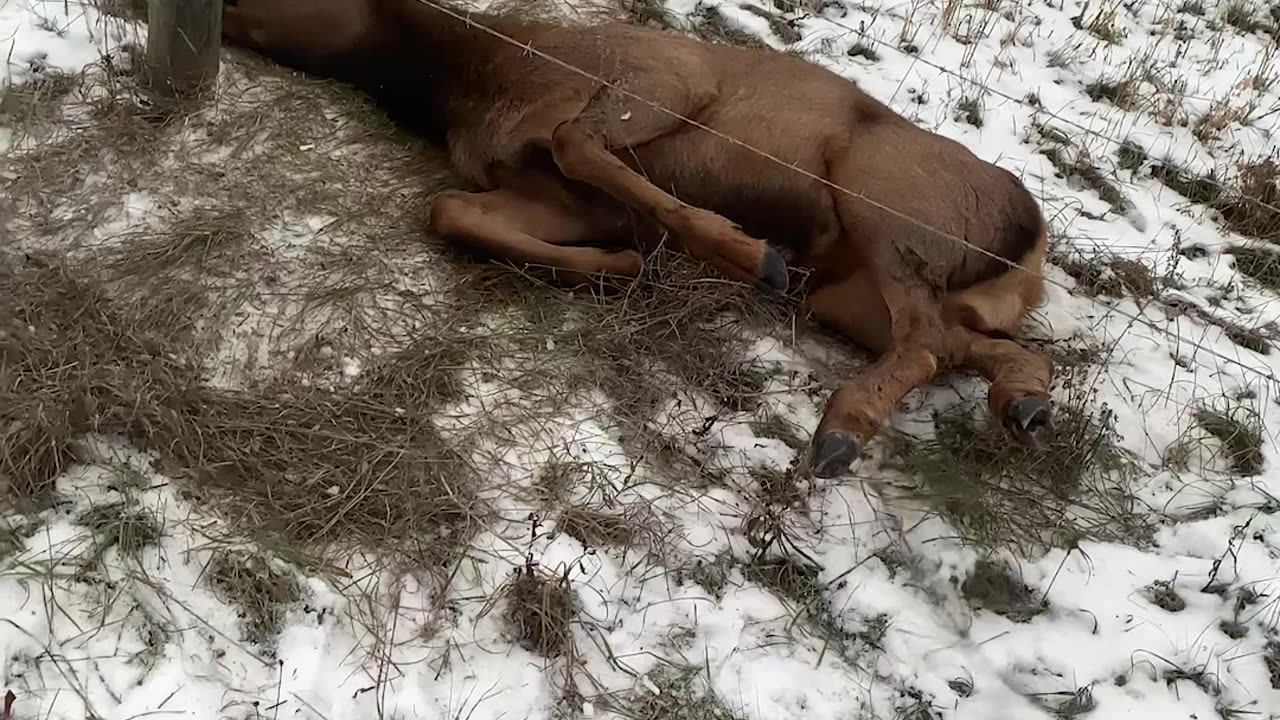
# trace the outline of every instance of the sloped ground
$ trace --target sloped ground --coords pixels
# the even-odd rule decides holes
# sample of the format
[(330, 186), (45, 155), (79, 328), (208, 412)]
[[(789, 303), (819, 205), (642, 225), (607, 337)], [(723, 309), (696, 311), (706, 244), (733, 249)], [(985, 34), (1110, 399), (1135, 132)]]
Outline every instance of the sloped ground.
[[(438, 153), (397, 132), (358, 96), (228, 51), (216, 103), (185, 116), (160, 114), (137, 88), (131, 49), (143, 28), (89, 6), (10, 2), (0, 8), (0, 37), (11, 36), (9, 86), (2, 102), (5, 261), (0, 268), (0, 481), (7, 483), (0, 533), (0, 683), (15, 693), (14, 717), (124, 718), (173, 711), (199, 717), (483, 717), (796, 718), (1272, 717), (1280, 715), (1280, 637), (1276, 630), (1275, 305), (1276, 174), (1269, 163), (1275, 107), (1273, 17), (1244, 3), (1062, 7), (1004, 2), (931, 5), (623, 3), (619, 12), (723, 42), (768, 43), (834, 67), (908, 115), (1022, 174), (1044, 202), (1056, 230), (1051, 296), (1030, 331), (1058, 359), (1062, 439), (1046, 453), (1015, 452), (984, 425), (981, 384), (951, 376), (911, 396), (886, 435), (846, 479), (814, 482), (802, 455), (826, 396), (862, 357), (806, 325), (790, 301), (768, 304), (675, 256), (659, 254), (639, 282), (597, 294), (562, 292), (538, 274), (462, 257), (422, 231), (431, 194), (455, 183)], [(610, 8), (558, 4), (538, 9), (589, 20)]]

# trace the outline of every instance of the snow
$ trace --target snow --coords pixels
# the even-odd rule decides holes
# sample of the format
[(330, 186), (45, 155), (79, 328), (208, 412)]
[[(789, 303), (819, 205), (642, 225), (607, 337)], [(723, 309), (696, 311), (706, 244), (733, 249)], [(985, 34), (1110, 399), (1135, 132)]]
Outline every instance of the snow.
[[(244, 638), (236, 608), (202, 578), (213, 551), (233, 533), (206, 508), (191, 505), (142, 455), (112, 438), (88, 438), (84, 459), (58, 480), (59, 505), (32, 516), (5, 516), (0, 539), (18, 538), (14, 552), (0, 555), (0, 685), (17, 693), (14, 720), (124, 719), (164, 713), (196, 718), (553, 717), (567, 668), (515, 645), (486, 601), (530, 555), (551, 572), (568, 575), (585, 622), (573, 632), (584, 668), (598, 686), (576, 679), (591, 700), (583, 716), (616, 717), (595, 692), (661, 694), (660, 671), (671, 661), (694, 668), (717, 700), (743, 719), (893, 718), (923, 702), (946, 719), (1039, 719), (1086, 687), (1097, 718), (1280, 718), (1280, 671), (1263, 659), (1280, 636), (1272, 598), (1280, 571), (1280, 472), (1274, 380), (1280, 357), (1246, 350), (1200, 319), (1129, 298), (1110, 303), (1072, 293), (1073, 279), (1049, 267), (1049, 295), (1038, 322), (1059, 341), (1079, 335), (1116, 348), (1097, 386), (1117, 417), (1124, 444), (1148, 465), (1138, 492), (1159, 528), (1150, 548), (1089, 541), (1010, 564), (1048, 609), (1025, 623), (967, 605), (958, 588), (981, 557), (938, 517), (888, 503), (877, 491), (895, 480), (869, 463), (851, 481), (816, 485), (798, 522), (836, 621), (852, 637), (884, 624), (880, 639), (847, 656), (793, 619), (796, 606), (732, 567), (719, 597), (654, 556), (585, 547), (565, 532), (529, 539), (522, 523), (530, 508), (511, 498), (553, 460), (583, 460), (598, 466), (614, 502), (659, 514), (672, 528), (668, 551), (684, 562), (751, 553), (744, 531), (750, 468), (786, 470), (797, 454), (785, 441), (757, 433), (748, 419), (715, 413), (713, 401), (692, 389), (674, 396), (654, 423), (702, 432), (684, 435), (688, 452), (728, 475), (727, 487), (665, 489), (675, 481), (633, 463), (617, 432), (590, 397), (558, 423), (511, 423), (500, 436), (466, 437), (471, 423), (508, 387), (476, 376), (463, 399), (441, 412), (441, 431), (469, 439), (475, 462), (507, 482), (497, 502), (505, 521), (472, 541), (478, 560), (459, 573), (446, 599), (420, 577), (390, 575), (369, 559), (349, 561), (344, 582), (296, 569), (305, 599), (289, 607), (273, 660)], [(1129, 140), (1157, 158), (1230, 179), (1235, 161), (1273, 152), (1280, 82), (1239, 82), (1276, 73), (1271, 37), (1205, 26), (1226, 7), (1208, 1), (1202, 17), (1140, 0), (1115, 13), (1121, 44), (1103, 44), (1071, 21), (1083, 8), (1086, 25), (1099, 8), (1037, 1), (957, 5), (950, 29), (942, 28), (942, 8), (901, 1), (872, 5), (833, 0), (796, 25), (810, 56), (922, 124), (1023, 176), (1057, 227), (1081, 250), (1175, 265), (1181, 287), (1162, 296), (1250, 327), (1280, 321), (1274, 294), (1237, 274), (1225, 247), (1241, 241), (1166, 186), (1113, 167), (1116, 141)], [(113, 34), (94, 9), (77, 3), (1, 0), (0, 49), (8, 59), (0, 90), (52, 67), (73, 72), (95, 61)], [(1264, 422), (1265, 469), (1247, 482), (1230, 480), (1220, 460), (1195, 458), (1187, 471), (1165, 470), (1162, 456), (1187, 431), (1189, 412), (1202, 400), (1248, 391)], [(766, 407), (809, 434), (821, 416), (821, 399), (777, 378), (825, 363), (821, 350), (759, 337), (748, 360), (776, 370), (766, 392)], [(106, 577), (87, 583), (77, 573), (100, 549), (82, 513), (110, 501), (154, 515), (165, 532), (135, 558), (106, 549)], [(1034, 122), (1058, 129), (1118, 178), (1134, 208), (1117, 214), (1093, 191), (1061, 177), (1036, 148)], [(1088, 84), (1120, 74), (1139, 62), (1172, 91), (1155, 94), (1166, 104), (1125, 110), (1085, 94)], [(1232, 124), (1206, 143), (1195, 135), (1196, 121), (1220, 102), (1253, 105), (1257, 122)], [(968, 386), (914, 393), (892, 420), (902, 428), (923, 422), (931, 407), (974, 392)], [(275, 234), (281, 254), (302, 253), (332, 218), (289, 219)], [(770, 23), (740, 2), (718, 6), (725, 19), (783, 48)], [(225, 364), (264, 365), (267, 349), (242, 338), (218, 355)], [(981, 128), (955, 119), (956, 102), (976, 96), (985, 110)], [(139, 223), (152, 204), (142, 195), (123, 198), (120, 224)], [(1165, 581), (1186, 606), (1173, 612), (1154, 601), (1149, 588)], [(343, 354), (339, 363), (348, 380), (360, 375), (368, 360)], [(668, 0), (677, 15), (699, 12), (704, 2)], [(264, 336), (252, 307), (242, 336)], [(856, 43), (875, 49), (878, 61), (846, 54)], [(909, 554), (909, 564), (886, 563), (886, 550)], [(1201, 258), (1177, 254), (1192, 243), (1206, 250)], [(1225, 630), (1237, 620), (1248, 632), (1235, 638)], [(122, 483), (128, 471), (146, 481)]]

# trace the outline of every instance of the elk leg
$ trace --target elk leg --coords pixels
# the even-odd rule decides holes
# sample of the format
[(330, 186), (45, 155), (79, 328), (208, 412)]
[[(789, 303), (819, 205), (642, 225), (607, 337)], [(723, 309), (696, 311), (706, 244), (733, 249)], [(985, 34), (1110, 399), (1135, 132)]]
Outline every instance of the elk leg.
[(780, 292), (785, 291), (788, 281), (787, 266), (781, 256), (763, 241), (747, 236), (733, 223), (719, 214), (686, 204), (659, 188), (627, 166), (577, 122), (567, 122), (558, 126), (552, 135), (551, 149), (556, 163), (566, 176), (598, 187), (622, 202), (644, 212), (678, 236), (692, 255), (709, 262), (730, 279), (757, 284)]
[(999, 419), (1006, 431), (1022, 446), (1039, 447), (1055, 432), (1049, 393), (1053, 372), (1052, 360), (1041, 353), (1030, 350), (1011, 340), (992, 338), (965, 328), (954, 328), (948, 332), (964, 335), (966, 348), (962, 360), (963, 364), (976, 370), (990, 382), (988, 404), (991, 417)]
[(592, 275), (599, 273), (631, 277), (638, 275), (643, 265), (642, 255), (633, 250), (610, 252), (592, 247), (567, 247), (570, 243), (581, 242), (615, 230), (590, 212), (574, 212), (572, 208), (548, 198), (504, 188), (487, 192), (445, 191), (432, 200), (429, 224), (434, 231), (450, 240), (502, 258), (552, 268), (557, 280), (569, 285), (590, 284)]
[(821, 287), (813, 291), (806, 300), (807, 309), (821, 322), (830, 325), (854, 342), (877, 354), (877, 358), (831, 396), (815, 434), (813, 446), (813, 470), (816, 477), (831, 478), (846, 472), (861, 450), (877, 433), (899, 402), (912, 390), (930, 381), (947, 359), (941, 322), (921, 290), (890, 282), (878, 283), (870, 271), (858, 271), (839, 283)]

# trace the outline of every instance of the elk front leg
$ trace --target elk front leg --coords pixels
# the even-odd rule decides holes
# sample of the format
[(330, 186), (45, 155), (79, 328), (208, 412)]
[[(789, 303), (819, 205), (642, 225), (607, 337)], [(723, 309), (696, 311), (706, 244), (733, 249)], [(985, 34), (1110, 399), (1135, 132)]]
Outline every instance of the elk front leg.
[(555, 162), (567, 177), (599, 187), (618, 200), (643, 212), (676, 235), (692, 255), (709, 262), (729, 278), (749, 283), (753, 282), (779, 292), (786, 291), (788, 280), (786, 263), (778, 253), (761, 240), (747, 236), (732, 222), (719, 214), (685, 204), (656, 186), (627, 166), (577, 122), (567, 122), (558, 126), (552, 136), (551, 148)]

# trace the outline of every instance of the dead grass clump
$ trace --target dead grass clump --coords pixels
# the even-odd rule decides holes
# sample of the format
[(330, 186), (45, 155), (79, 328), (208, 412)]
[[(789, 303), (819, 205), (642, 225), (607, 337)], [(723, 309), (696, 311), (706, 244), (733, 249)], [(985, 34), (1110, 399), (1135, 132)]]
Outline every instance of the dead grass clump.
[(1133, 110), (1137, 108), (1140, 100), (1140, 83), (1132, 78), (1127, 77), (1117, 80), (1096, 80), (1085, 87), (1085, 94), (1095, 101), (1107, 100), (1121, 110)]
[(703, 669), (693, 666), (662, 665), (644, 677), (646, 687), (622, 695), (605, 698), (603, 705), (621, 716), (638, 720), (739, 720), (740, 716), (727, 707), (702, 680)]
[(769, 376), (763, 366), (748, 360), (752, 333), (776, 329), (792, 311), (790, 299), (770, 301), (749, 287), (718, 281), (702, 263), (665, 247), (649, 254), (642, 277), (617, 296), (567, 296), (562, 290), (506, 277), (500, 282), (490, 282), (477, 273), (452, 291), (456, 309), (462, 315), (507, 304), (521, 313), (521, 324), (503, 338), (506, 357), (519, 358), (539, 382), (553, 381), (557, 387), (597, 388), (613, 401), (613, 414), (627, 431), (650, 443), (657, 442), (647, 424), (677, 387), (690, 387), (710, 397), (724, 412), (749, 412), (758, 405)]
[(1269, 30), (1269, 25), (1258, 17), (1254, 5), (1246, 0), (1231, 0), (1223, 6), (1221, 14), (1221, 21), (1245, 34), (1264, 33)]
[(758, 556), (739, 566), (745, 579), (767, 588), (794, 605), (794, 610), (799, 621), (829, 646), (845, 657), (852, 657), (854, 650), (861, 639), (860, 634), (847, 630), (833, 609), (824, 585), (819, 579), (820, 569), (808, 562), (788, 556), (763, 557)]
[(961, 585), (961, 591), (972, 607), (989, 610), (1018, 623), (1028, 622), (1048, 609), (1047, 600), (1036, 598), (1036, 593), (1024, 583), (1012, 576), (1009, 569), (1003, 564), (984, 559), (977, 562), (973, 570)]
[(1257, 281), (1271, 290), (1280, 291), (1280, 248), (1273, 250), (1269, 247), (1242, 245), (1238, 245), (1225, 250), (1235, 259), (1234, 267), (1241, 273)]
[(1175, 613), (1186, 609), (1186, 602), (1173, 586), (1172, 582), (1164, 580), (1158, 580), (1143, 588), (1144, 594), (1151, 603), (1169, 612)]
[(1280, 689), (1280, 641), (1272, 639), (1268, 641), (1265, 646), (1262, 658), (1269, 675), (1271, 686), (1275, 689)]
[(626, 548), (639, 542), (654, 545), (660, 537), (651, 520), (647, 518), (636, 508), (621, 514), (586, 505), (571, 505), (561, 512), (556, 522), (556, 528), (589, 547), (611, 546)]
[(1127, 36), (1127, 31), (1119, 21), (1121, 17), (1119, 13), (1123, 6), (1119, 3), (1110, 3), (1105, 0), (1099, 4), (1096, 14), (1086, 17), (1090, 5), (1086, 4), (1079, 15), (1071, 18), (1074, 28), (1081, 30), (1085, 30), (1099, 39), (1110, 44), (1120, 44)]
[[(1280, 242), (1280, 195), (1280, 163), (1275, 158), (1269, 157), (1240, 164), (1236, 181), (1230, 189), (1212, 172), (1202, 177), (1169, 162), (1155, 163), (1152, 168), (1152, 176), (1190, 200), (1216, 210), (1227, 228), (1244, 236), (1272, 242)], [(1263, 275), (1266, 271), (1260, 268), (1259, 273)]]
[(1093, 191), (1117, 213), (1123, 215), (1133, 209), (1133, 203), (1117, 184), (1093, 163), (1087, 151), (1074, 145), (1065, 134), (1058, 130), (1037, 125), (1036, 129), (1044, 141), (1038, 152), (1048, 159), (1051, 164), (1062, 178), (1073, 181), (1086, 188)]
[(272, 653), (275, 640), (283, 627), (288, 608), (302, 598), (302, 587), (292, 574), (278, 569), (268, 560), (258, 555), (243, 551), (219, 549), (215, 550), (205, 572), (208, 581), (218, 594), (237, 607), (244, 639)]
[[(0, 516), (0, 561), (3, 561), (23, 548), (26, 541), (36, 533), (39, 527), (37, 523), (27, 521), (18, 516), (7, 514)], [(4, 493), (4, 488), (0, 486), (0, 494)]]
[(918, 481), (917, 495), (946, 517), (966, 541), (990, 548), (1007, 546), (1028, 551), (1045, 545), (1070, 547), (1082, 537), (1140, 543), (1148, 538), (1149, 528), (1128, 486), (1140, 474), (1136, 459), (1119, 446), (1114, 417), (1108, 409), (1095, 410), (1087, 393), (1073, 386), (1055, 411), (1057, 437), (1038, 450), (1016, 446), (996, 423), (979, 423), (980, 407), (959, 405), (935, 415), (935, 434), (928, 440), (904, 440), (892, 462)]
[(1152, 269), (1138, 260), (1116, 257), (1106, 259), (1094, 258), (1085, 259), (1078, 254), (1072, 255), (1054, 252), (1049, 260), (1076, 280), (1078, 289), (1091, 296), (1153, 298), (1158, 294), (1162, 282)]
[(1204, 406), (1195, 411), (1195, 420), (1206, 432), (1220, 442), (1225, 453), (1225, 458), (1234, 472), (1241, 476), (1248, 477), (1259, 475), (1265, 467), (1263, 425), (1261, 417), (1255, 409), (1242, 403), (1232, 403), (1225, 407)]
[(6, 125), (26, 126), (47, 123), (57, 118), (60, 113), (61, 101), (77, 89), (82, 81), (81, 75), (46, 69), (23, 82), (9, 86), (0, 98), (0, 118), (4, 118)]
[(159, 542), (162, 537), (162, 530), (153, 514), (136, 507), (131, 507), (123, 501), (95, 506), (81, 515), (77, 521), (92, 532), (95, 544), (94, 556), (100, 558), (110, 549), (115, 548), (126, 558), (137, 559), (142, 550)]
[(196, 370), (155, 339), (154, 317), (134, 315), (59, 264), (25, 267), (13, 259), (0, 265), (0, 296), (12, 299), (4, 308), (13, 314), (8, 326), (23, 330), (3, 340), (5, 383), (0, 388), (0, 457), (13, 489), (27, 496), (45, 495), (70, 455), (69, 439), (88, 431), (119, 432), (158, 456), (165, 474), (189, 482), (185, 488), (252, 531), (280, 533), (304, 546), (327, 548), (370, 547), (410, 555), (424, 567), (439, 567), (466, 538), (477, 517), (476, 483), (467, 463), (444, 442), (426, 417), (371, 402), (357, 393), (301, 388), (269, 387), (250, 392), (215, 388), (202, 384)]
[(1057, 720), (1076, 720), (1089, 714), (1096, 708), (1097, 702), (1092, 694), (1092, 686), (1086, 685), (1074, 691), (1067, 691), (1034, 695), (1032, 699), (1040, 706), (1049, 712)]
[(957, 121), (966, 123), (972, 125), (977, 128), (982, 128), (984, 124), (984, 112), (980, 97), (966, 97), (957, 102), (955, 116)]
[(1183, 196), (1194, 202), (1211, 206), (1223, 196), (1224, 188), (1214, 172), (1204, 175), (1199, 175), (1168, 161), (1155, 162), (1152, 167), (1152, 176)]
[(738, 6), (743, 10), (764, 19), (768, 22), (771, 31), (785, 43), (789, 45), (798, 42), (803, 38), (802, 33), (782, 16), (755, 5), (745, 4)]
[(1149, 161), (1149, 156), (1145, 150), (1129, 141), (1126, 141), (1117, 148), (1116, 155), (1119, 166), (1132, 172), (1137, 172)]
[(1243, 235), (1280, 243), (1280, 211), (1275, 210), (1280, 203), (1280, 164), (1273, 158), (1269, 157), (1240, 165), (1238, 169), (1238, 179), (1233, 193), (1212, 206), (1220, 212), (1228, 228)]
[(935, 708), (931, 700), (924, 695), (921, 691), (915, 688), (908, 687), (897, 690), (898, 696), (893, 720), (941, 720), (941, 716)]
[(653, 26), (666, 29), (676, 28), (676, 22), (671, 12), (661, 0), (624, 0), (621, 7), (631, 21), (639, 25)]
[(572, 647), (572, 625), (576, 611), (576, 607), (567, 576), (553, 577), (531, 561), (515, 569), (511, 579), (504, 586), (498, 596), (506, 602), (506, 609), (503, 616), (508, 630), (522, 648), (548, 658), (557, 658)]
[(25, 502), (47, 502), (55, 480), (76, 457), (71, 443), (90, 425), (93, 413), (83, 390), (83, 374), (88, 367), (116, 367), (135, 345), (127, 329), (112, 321), (105, 309), (110, 303), (98, 289), (76, 283), (56, 268), (49, 268), (35, 260), (35, 267), (23, 269), (19, 259), (11, 255), (0, 255), (0, 321), (0, 477), (14, 497)]
[(739, 562), (730, 554), (723, 553), (709, 559), (696, 558), (692, 564), (678, 569), (677, 574), (677, 582), (682, 584), (683, 578), (687, 577), (709, 592), (715, 599), (721, 599), (733, 569), (739, 566)]
[(769, 48), (767, 44), (755, 35), (736, 27), (719, 9), (718, 5), (710, 4), (700, 4), (689, 17), (690, 31), (697, 37), (708, 42), (726, 44), (750, 48)]

